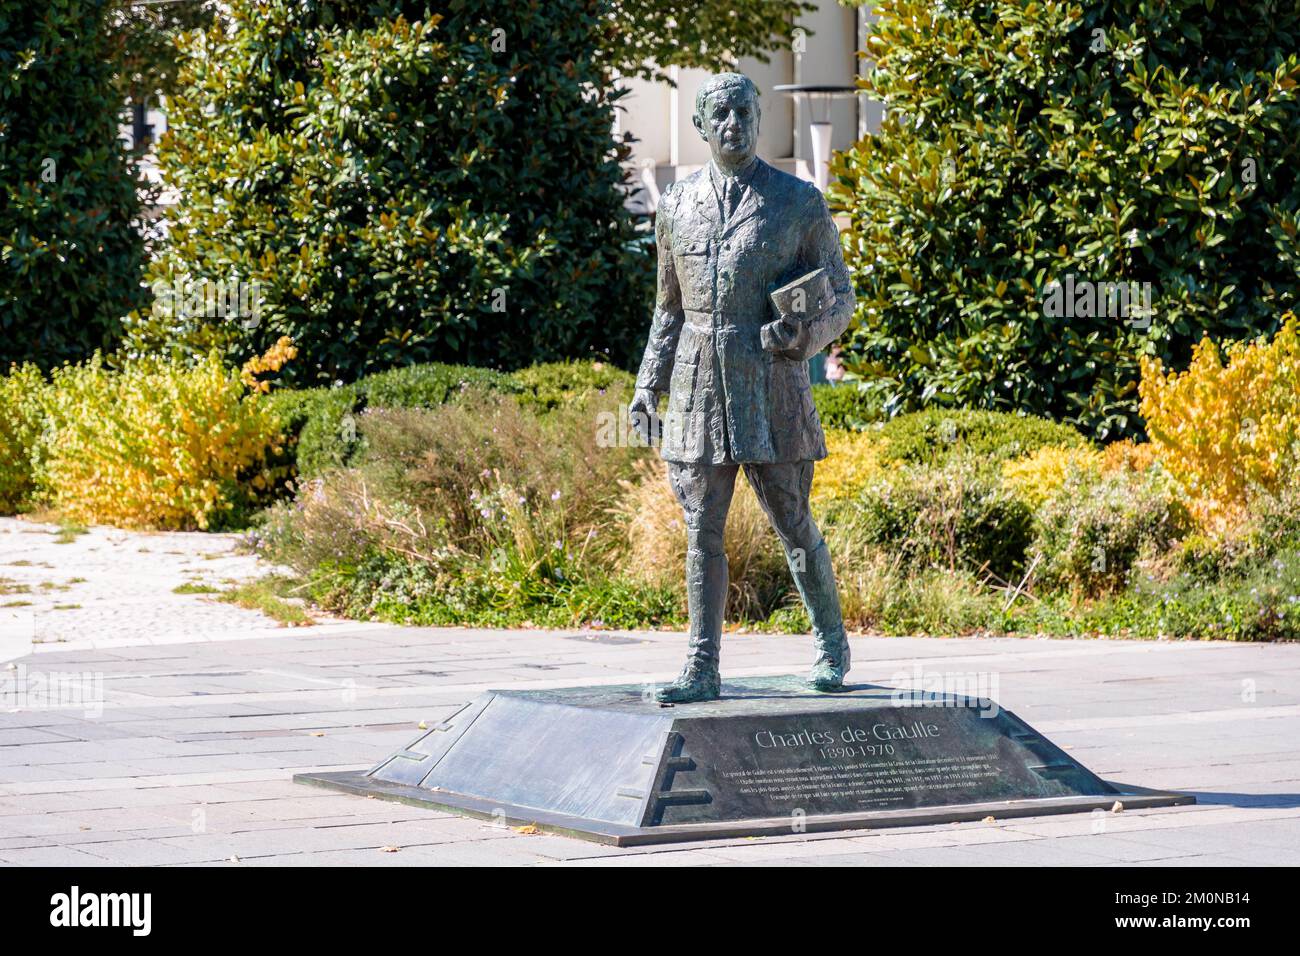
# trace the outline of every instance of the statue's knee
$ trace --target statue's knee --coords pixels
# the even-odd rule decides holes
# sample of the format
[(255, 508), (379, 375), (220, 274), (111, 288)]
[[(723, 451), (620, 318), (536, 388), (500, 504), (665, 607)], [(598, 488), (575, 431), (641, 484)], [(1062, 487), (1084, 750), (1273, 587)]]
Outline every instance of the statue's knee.
[(688, 534), (688, 545), (689, 549), (705, 555), (713, 555), (725, 553), (724, 542), (724, 536), (722, 532), (714, 529), (692, 529)]
[(810, 514), (806, 513), (792, 520), (780, 523), (775, 529), (787, 552), (799, 549), (809, 552), (813, 551), (822, 544), (822, 537)]
[(792, 566), (798, 566), (796, 569), (808, 566), (814, 555), (826, 546), (824, 540), (813, 526), (811, 533), (785, 543), (787, 557)]

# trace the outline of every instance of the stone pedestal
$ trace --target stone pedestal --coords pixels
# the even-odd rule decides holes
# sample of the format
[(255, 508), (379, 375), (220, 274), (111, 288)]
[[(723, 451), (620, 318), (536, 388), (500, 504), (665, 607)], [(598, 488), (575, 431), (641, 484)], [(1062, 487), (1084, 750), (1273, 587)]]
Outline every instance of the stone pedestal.
[(579, 687), (545, 691), (489, 691), (367, 772), (300, 774), (299, 782), (414, 804), (425, 804), (618, 845), (946, 822), (1111, 808), (1118, 801), (1131, 808), (1195, 802), (1191, 797), (1103, 781), (1010, 712), (985, 699), (921, 695), (863, 684), (832, 695), (814, 693), (794, 677), (744, 679), (725, 683), (720, 701), (663, 707), (644, 697), (641, 686)]

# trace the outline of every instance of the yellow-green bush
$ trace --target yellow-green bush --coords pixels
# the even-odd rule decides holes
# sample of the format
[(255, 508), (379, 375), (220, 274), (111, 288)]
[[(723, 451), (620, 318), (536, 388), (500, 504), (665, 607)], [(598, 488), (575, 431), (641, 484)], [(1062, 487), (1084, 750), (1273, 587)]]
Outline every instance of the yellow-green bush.
[(1187, 372), (1166, 374), (1159, 360), (1142, 360), (1141, 409), (1159, 460), (1185, 486), (1196, 518), (1205, 526), (1221, 527), (1239, 518), (1253, 494), (1277, 492), (1283, 482), (1294, 475), (1300, 458), (1300, 338), (1295, 315), (1286, 314), (1282, 328), (1271, 341), (1234, 342), (1221, 349), (1207, 338), (1196, 346)]
[(1099, 476), (1103, 466), (1103, 453), (1090, 448), (1047, 446), (1025, 456), (1005, 462), (1002, 467), (1003, 484), (1013, 493), (1032, 507), (1037, 507), (1053, 495), (1073, 475)]
[(829, 457), (816, 463), (811, 496), (814, 507), (823, 506), (835, 501), (847, 500), (855, 496), (881, 473), (880, 457), (882, 441), (866, 433), (828, 428), (825, 435)]
[(28, 505), (34, 489), (37, 448), (43, 425), (42, 401), (48, 387), (38, 367), (29, 363), (19, 366), (12, 366), (8, 375), (0, 375), (0, 513), (12, 513)]
[(207, 528), (246, 494), (270, 490), (276, 477), (266, 465), (267, 453), (279, 454), (280, 426), (256, 390), (250, 393), (237, 370), (228, 369), (215, 354), (189, 368), (151, 359), (134, 362), (118, 370), (107, 370), (98, 355), (84, 364), (55, 369), (47, 398), (49, 441), (40, 477), (47, 502), (65, 518), (90, 523), (173, 529)]

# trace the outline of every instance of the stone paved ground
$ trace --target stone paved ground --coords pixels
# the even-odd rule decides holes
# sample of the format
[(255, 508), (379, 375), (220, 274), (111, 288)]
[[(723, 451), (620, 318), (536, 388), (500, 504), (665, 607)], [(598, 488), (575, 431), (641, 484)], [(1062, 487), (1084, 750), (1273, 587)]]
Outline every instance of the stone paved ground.
[[(668, 679), (680, 654), (680, 638), (665, 634), (628, 635), (379, 628), (300, 631), (252, 639), (41, 652), (18, 661), (28, 682), (53, 672), (86, 673), (90, 702), (50, 710), (11, 696), (0, 716), (0, 861), (19, 864), (186, 863), (406, 865), (426, 863), (627, 865), (765, 863), (953, 864), (1294, 863), (1300, 861), (1300, 662), (1296, 647), (993, 640), (867, 639), (855, 641), (856, 679), (885, 682), (916, 667), (997, 675), (999, 699), (1105, 778), (1196, 793), (1199, 806), (1106, 815), (1078, 815), (803, 838), (733, 840), (656, 850), (616, 850), (552, 836), (527, 836), (469, 819), (302, 787), (288, 780), (299, 769), (359, 769), (416, 735), (419, 720), (436, 721), (488, 686), (538, 686)], [(807, 658), (804, 638), (728, 636), (726, 663), (731, 674), (785, 673)], [(96, 680), (102, 680), (103, 712), (93, 703)]]
[[(124, 595), (136, 595), (139, 634), (124, 622), (105, 636), (90, 630), (25, 648), (0, 668), (0, 862), (11, 864), (419, 865), (424, 864), (667, 865), (1079, 865), (1296, 864), (1300, 850), (1300, 646), (1025, 640), (854, 639), (855, 681), (891, 683), (915, 671), (983, 674), (988, 692), (1105, 778), (1195, 793), (1198, 806), (811, 836), (734, 840), (625, 851), (548, 835), (526, 835), (475, 820), (304, 787), (289, 781), (298, 770), (359, 769), (417, 735), (417, 723), (442, 719), (483, 689), (665, 680), (674, 675), (681, 651), (680, 635), (414, 629), (347, 623), (286, 631), (249, 618), (224, 631), (208, 627), (200, 596), (159, 608), (135, 591), (126, 565), (107, 561), (97, 574), (119, 574)], [(727, 637), (724, 662), (729, 675), (775, 674), (802, 668), (809, 653), (807, 638), (733, 635)], [(95, 574), (64, 560), (48, 573), (91, 578)], [(63, 695), (57, 707), (41, 694), (52, 685)], [(137, 540), (127, 535), (114, 547), (128, 553)]]

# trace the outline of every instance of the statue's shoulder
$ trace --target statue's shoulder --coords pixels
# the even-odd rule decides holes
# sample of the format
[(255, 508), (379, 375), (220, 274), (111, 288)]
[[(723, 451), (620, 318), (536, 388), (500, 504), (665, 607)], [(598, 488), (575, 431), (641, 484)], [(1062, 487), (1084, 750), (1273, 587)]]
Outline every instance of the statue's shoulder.
[(661, 194), (656, 213), (671, 238), (677, 236), (680, 227), (690, 230), (693, 219), (694, 192), (700, 182), (701, 172), (698, 171), (668, 185)]
[(821, 193), (814, 184), (776, 168), (766, 163), (766, 168), (761, 171), (764, 180), (761, 191), (769, 203), (776, 203), (782, 210), (787, 222), (815, 219), (821, 215)]
[(764, 163), (764, 173), (767, 179), (769, 192), (787, 196), (799, 202), (809, 202), (821, 194), (813, 183), (783, 171), (769, 164)]
[(676, 212), (679, 206), (697, 187), (705, 171), (701, 169), (679, 180), (674, 181), (667, 186), (660, 197), (660, 206), (666, 208), (670, 215)]

